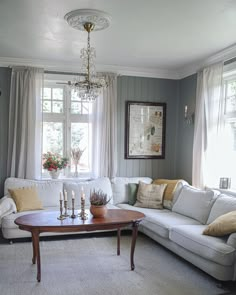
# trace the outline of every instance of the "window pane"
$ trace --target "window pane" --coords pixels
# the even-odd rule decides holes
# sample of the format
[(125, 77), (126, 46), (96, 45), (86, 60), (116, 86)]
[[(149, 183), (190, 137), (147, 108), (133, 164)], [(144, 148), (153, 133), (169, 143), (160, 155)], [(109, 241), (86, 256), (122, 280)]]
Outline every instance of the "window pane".
[(63, 102), (55, 101), (53, 101), (53, 113), (63, 113)]
[(51, 88), (44, 88), (43, 95), (43, 99), (46, 99), (51, 100)]
[(63, 89), (61, 88), (53, 88), (53, 100), (63, 100)]
[[(82, 155), (79, 162), (78, 169), (80, 171), (89, 171), (89, 124), (87, 123), (71, 123), (71, 148), (74, 148), (78, 149), (78, 148), (82, 151)], [(75, 170), (75, 166), (73, 161), (72, 159), (71, 167), (71, 171), (74, 172)]]
[(51, 112), (51, 101), (43, 101), (43, 112)]
[(236, 81), (232, 81), (227, 83), (227, 89), (226, 106), (226, 113), (231, 112), (232, 112), (236, 111)]
[(79, 102), (73, 102), (72, 100), (71, 105), (71, 113), (74, 114), (81, 114), (81, 103)]
[(89, 108), (91, 104), (91, 103), (86, 102), (88, 103), (83, 102), (82, 105), (82, 113), (85, 114), (89, 114), (90, 113)]
[(63, 123), (59, 122), (43, 122), (43, 153), (45, 153), (49, 151), (53, 153), (58, 153), (61, 155), (63, 155)]

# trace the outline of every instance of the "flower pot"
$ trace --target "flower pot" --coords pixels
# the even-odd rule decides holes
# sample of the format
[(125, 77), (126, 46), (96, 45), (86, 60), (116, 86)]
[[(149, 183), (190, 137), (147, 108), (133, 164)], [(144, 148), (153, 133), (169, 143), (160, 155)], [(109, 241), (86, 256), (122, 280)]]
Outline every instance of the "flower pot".
[(90, 211), (94, 218), (103, 217), (105, 216), (107, 212), (107, 208), (106, 205), (99, 206), (91, 205), (90, 207)]
[(59, 170), (56, 170), (48, 171), (51, 178), (54, 179), (58, 179), (59, 176), (61, 172), (61, 170), (57, 169)]

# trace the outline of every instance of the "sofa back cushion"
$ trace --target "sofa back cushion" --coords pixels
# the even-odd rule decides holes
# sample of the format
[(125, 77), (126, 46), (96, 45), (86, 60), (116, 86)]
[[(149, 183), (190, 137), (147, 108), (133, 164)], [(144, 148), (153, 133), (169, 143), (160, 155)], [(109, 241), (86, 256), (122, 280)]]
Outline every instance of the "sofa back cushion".
[(174, 205), (173, 206), (172, 211), (187, 216), (196, 220), (204, 224), (206, 223), (209, 215), (209, 213), (216, 199), (219, 194), (218, 192), (212, 190), (208, 190), (208, 191), (198, 189), (191, 186), (184, 186), (181, 191)]
[(236, 198), (222, 194), (221, 194), (212, 207), (211, 211), (210, 212), (209, 217), (207, 221), (207, 224), (209, 224), (213, 222), (214, 220), (220, 216), (232, 211), (236, 210)]
[(81, 204), (81, 195), (82, 187), (85, 194), (85, 205), (88, 206), (90, 205), (90, 192), (94, 190), (102, 190), (108, 197), (108, 198), (112, 197), (109, 203), (113, 204), (112, 192), (111, 183), (109, 179), (110, 178), (105, 177), (104, 178), (100, 178), (92, 180), (87, 181), (75, 182), (64, 182), (64, 190), (66, 190), (68, 199), (68, 204), (69, 208), (71, 208), (72, 202), (72, 190), (74, 191), (75, 195), (75, 202), (76, 210)]
[(113, 202), (114, 204), (127, 203), (129, 202), (129, 196), (128, 183), (134, 183), (138, 184), (140, 180), (141, 181), (148, 184), (152, 183), (152, 179), (148, 177), (116, 177), (111, 180), (113, 197)]
[(32, 180), (16, 178), (7, 178), (5, 182), (4, 189), (5, 195), (9, 195), (8, 190), (11, 189), (35, 187), (37, 190), (38, 196), (42, 203), (43, 207), (47, 207), (58, 206), (59, 208), (59, 201), (60, 193), (63, 189), (63, 184), (61, 181), (55, 180)]

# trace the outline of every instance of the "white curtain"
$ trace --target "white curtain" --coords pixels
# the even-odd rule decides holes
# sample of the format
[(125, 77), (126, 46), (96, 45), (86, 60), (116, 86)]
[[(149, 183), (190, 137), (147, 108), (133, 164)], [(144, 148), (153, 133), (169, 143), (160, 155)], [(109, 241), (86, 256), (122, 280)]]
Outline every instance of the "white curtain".
[(103, 89), (102, 93), (94, 103), (93, 106), (93, 110), (91, 118), (92, 128), (92, 169), (94, 177), (109, 177), (111, 178), (116, 176), (117, 168), (117, 76), (114, 74), (108, 74), (104, 76), (108, 83), (108, 87)]
[(43, 69), (20, 67), (13, 67), (12, 72), (10, 94), (9, 121), (8, 146), (8, 159), (7, 164), (8, 172), (8, 176), (31, 179), (36, 179), (41, 177), (41, 124), (42, 120), (41, 113), (41, 98), (43, 86)]
[(197, 82), (196, 112), (195, 117), (194, 139), (193, 146), (193, 157), (192, 184), (197, 187), (202, 188), (206, 186), (214, 186), (219, 179), (220, 175), (220, 157), (223, 158), (221, 151), (220, 153), (222, 142), (223, 112), (223, 107), (224, 101), (222, 88), (223, 76), (223, 61), (203, 69), (203, 70), (198, 73)]

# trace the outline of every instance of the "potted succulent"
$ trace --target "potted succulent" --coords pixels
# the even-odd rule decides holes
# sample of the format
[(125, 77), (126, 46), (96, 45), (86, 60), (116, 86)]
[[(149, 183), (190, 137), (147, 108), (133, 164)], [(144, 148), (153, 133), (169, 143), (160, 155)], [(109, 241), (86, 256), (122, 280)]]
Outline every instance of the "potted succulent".
[(90, 210), (91, 214), (95, 217), (103, 217), (106, 215), (107, 211), (107, 206), (106, 208), (107, 202), (108, 204), (111, 199), (112, 198), (108, 198), (107, 194), (106, 194), (101, 190), (95, 190), (95, 189), (91, 192), (90, 197), (90, 205), (91, 203)]

